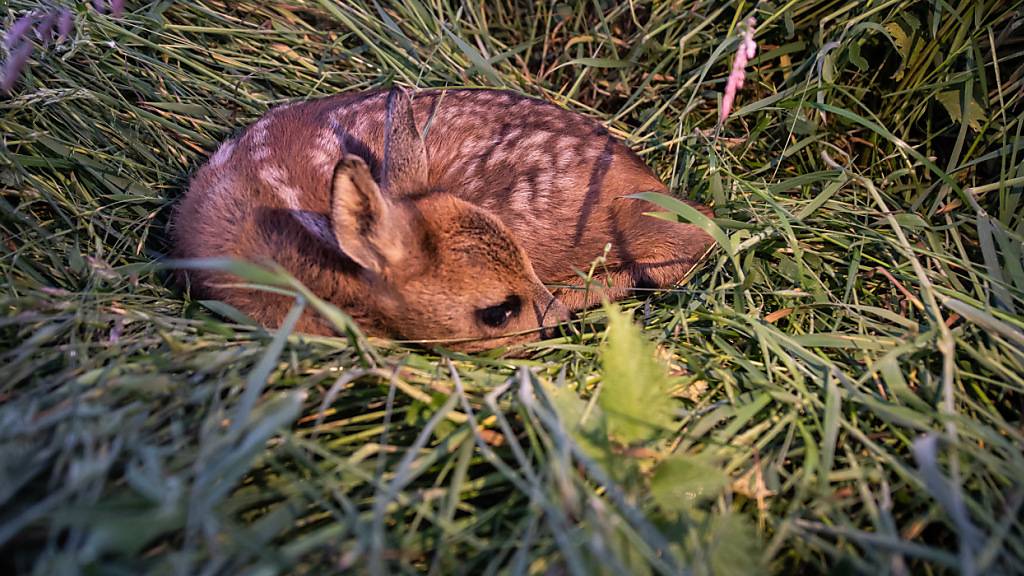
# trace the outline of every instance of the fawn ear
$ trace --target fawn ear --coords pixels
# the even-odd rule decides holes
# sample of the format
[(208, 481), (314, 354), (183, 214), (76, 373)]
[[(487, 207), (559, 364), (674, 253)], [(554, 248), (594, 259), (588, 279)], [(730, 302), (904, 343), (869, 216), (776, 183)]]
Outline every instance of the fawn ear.
[(409, 237), (408, 222), (403, 213), (383, 196), (365, 162), (359, 156), (345, 155), (335, 168), (332, 185), (331, 220), (334, 235), (342, 251), (359, 265), (378, 275), (384, 275), (401, 262), (407, 252), (403, 242)]
[(393, 87), (387, 97), (384, 146), (381, 175), (381, 186), (386, 193), (393, 197), (418, 191), (428, 184), (428, 161), (425, 144), (421, 134), (416, 125), (413, 113), (411, 95), (408, 91), (398, 87)]

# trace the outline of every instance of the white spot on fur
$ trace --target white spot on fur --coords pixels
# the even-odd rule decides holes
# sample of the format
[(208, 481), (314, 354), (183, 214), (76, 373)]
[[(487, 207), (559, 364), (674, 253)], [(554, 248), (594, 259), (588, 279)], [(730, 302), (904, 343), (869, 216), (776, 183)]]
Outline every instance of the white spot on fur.
[(209, 164), (213, 167), (218, 167), (224, 164), (232, 154), (236, 144), (234, 140), (229, 139), (222, 144), (211, 158)]
[(331, 168), (336, 162), (334, 156), (330, 151), (319, 148), (314, 148), (311, 152), (310, 161), (314, 170), (319, 173), (330, 174)]
[(539, 166), (546, 170), (549, 170), (554, 167), (548, 165), (550, 156), (541, 150), (534, 149), (526, 151), (526, 154), (522, 156), (520, 161), (525, 165), (530, 166)]
[(536, 186), (531, 203), (531, 210), (541, 210), (546, 207), (549, 193), (553, 184), (552, 172), (547, 169), (538, 171), (537, 175)]
[(291, 208), (293, 204), (297, 207), (297, 194), (293, 199), (291, 194), (286, 194), (282, 195), (282, 190), (290, 188), (286, 181), (286, 175), (278, 164), (267, 163), (260, 166), (259, 171), (260, 177), (268, 184), (274, 188), (275, 192), (284, 199), (287, 205)]
[(527, 135), (520, 141), (520, 146), (524, 149), (532, 151), (538, 149), (543, 150), (548, 149), (557, 143), (552, 141), (554, 136), (551, 132), (542, 131), (538, 131)]
[(276, 164), (268, 163), (260, 166), (259, 173), (260, 177), (284, 203), (292, 216), (309, 232), (332, 246), (336, 246), (336, 241), (331, 232), (329, 223), (326, 218), (321, 215), (302, 209), (300, 198), (302, 192), (296, 187), (289, 183), (286, 173)]
[(328, 150), (338, 147), (337, 138), (332, 130), (328, 129), (319, 131), (318, 135), (317, 144), (321, 149)]
[(271, 151), (268, 145), (268, 125), (270, 120), (269, 116), (266, 116), (255, 124), (251, 130), (250, 136), (252, 147), (252, 158), (257, 161), (261, 161), (270, 157)]
[(310, 162), (314, 170), (319, 173), (326, 174), (330, 174), (334, 167), (337, 163), (341, 154), (341, 148), (334, 133), (329, 130), (321, 130), (310, 152)]
[(288, 209), (297, 211), (300, 207), (299, 202), (299, 191), (288, 183), (285, 173), (278, 164), (267, 163), (260, 166), (259, 171), (260, 176), (271, 188), (276, 195), (283, 200)]
[(235, 182), (232, 178), (221, 173), (217, 173), (217, 175), (207, 179), (205, 183), (206, 194), (214, 198), (230, 198), (236, 190)]
[(459, 158), (467, 158), (472, 157), (474, 153), (483, 150), (489, 143), (478, 138), (466, 137), (461, 144)]
[(294, 101), (295, 102), (290, 102), (279, 105), (272, 109), (271, 113), (276, 113), (281, 112), (287, 110), (300, 102)]
[(529, 182), (523, 180), (519, 180), (513, 189), (509, 201), (510, 207), (513, 212), (528, 213), (531, 211), (531, 188)]

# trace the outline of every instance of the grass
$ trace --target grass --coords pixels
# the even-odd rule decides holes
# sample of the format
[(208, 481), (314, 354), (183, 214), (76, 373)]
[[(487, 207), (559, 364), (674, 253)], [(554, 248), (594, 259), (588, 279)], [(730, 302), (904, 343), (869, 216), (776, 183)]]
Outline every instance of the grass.
[[(37, 48), (16, 87), (0, 101), (0, 277), (0, 365), (0, 557), (6, 573), (75, 574), (531, 573), (744, 574), (762, 571), (896, 574), (1019, 573), (1024, 562), (1024, 427), (1024, 201), (1024, 65), (1020, 0), (762, 2), (441, 2), (437, 0), (237, 2), (135, 2), (117, 19), (75, 2), (75, 33), (63, 45)], [(360, 337), (317, 339), (259, 329), (214, 303), (195, 302), (173, 288), (157, 262), (168, 250), (165, 222), (188, 177), (218, 142), (279, 102), (392, 84), (418, 86), (501, 86), (539, 96), (606, 121), (680, 194), (715, 204), (719, 247), (684, 287), (585, 315), (573, 336), (540, 343), (527, 359), (462, 355)], [(756, 16), (759, 50), (731, 118), (717, 127), (718, 105), (744, 18)], [(3, 25), (44, 2), (10, 0)]]

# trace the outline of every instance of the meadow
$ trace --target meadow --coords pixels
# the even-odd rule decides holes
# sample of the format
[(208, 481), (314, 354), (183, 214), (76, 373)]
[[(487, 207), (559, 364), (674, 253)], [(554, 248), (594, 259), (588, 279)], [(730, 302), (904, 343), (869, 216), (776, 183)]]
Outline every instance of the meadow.
[[(0, 564), (4, 574), (759, 574), (763, 573), (1006, 574), (1024, 573), (1024, 105), (1024, 3), (1019, 0), (772, 0), (567, 0), (562, 2), (425, 0), (154, 1), (117, 3), (9, 0), (1, 13), (6, 94), (0, 94)], [(584, 313), (560, 338), (536, 342), (517, 359), (504, 350), (465, 356), (436, 346), (368, 338), (342, 313), (271, 268), (227, 263), (247, 281), (295, 293), (297, 310), (311, 305), (336, 323), (344, 337), (324, 338), (261, 328), (223, 303), (193, 299), (169, 280), (167, 220), (188, 179), (220, 142), (278, 103), (394, 84), (410, 87), (495, 87), (515, 90), (600, 119), (654, 168), (676, 195), (712, 204), (717, 218), (705, 221), (666, 197), (658, 199), (670, 212), (705, 227), (717, 244), (685, 284)], [(720, 122), (724, 88), (751, 16), (757, 48), (729, 115)], [(15, 39), (16, 20), (32, 12), (34, 29)]]

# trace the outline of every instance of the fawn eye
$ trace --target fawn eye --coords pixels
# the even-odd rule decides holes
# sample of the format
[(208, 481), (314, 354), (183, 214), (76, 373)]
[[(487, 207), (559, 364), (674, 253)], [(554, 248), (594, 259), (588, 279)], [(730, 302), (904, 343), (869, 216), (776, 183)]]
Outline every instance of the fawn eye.
[(517, 296), (513, 295), (508, 297), (502, 303), (484, 308), (478, 309), (476, 312), (477, 319), (483, 324), (492, 328), (498, 328), (504, 325), (514, 316), (518, 314), (521, 308), (521, 299)]

